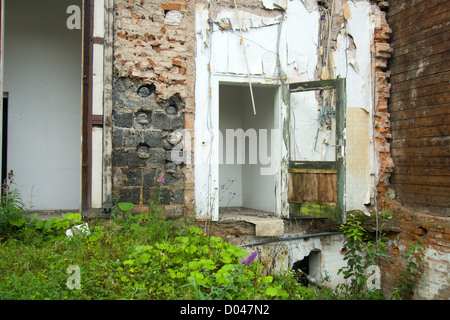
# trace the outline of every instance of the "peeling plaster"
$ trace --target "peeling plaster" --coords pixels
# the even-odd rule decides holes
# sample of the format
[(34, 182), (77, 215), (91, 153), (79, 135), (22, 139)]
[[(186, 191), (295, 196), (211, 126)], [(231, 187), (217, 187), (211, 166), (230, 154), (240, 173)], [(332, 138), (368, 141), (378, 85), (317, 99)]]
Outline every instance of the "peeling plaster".
[(239, 19), (236, 15), (236, 10), (229, 9), (220, 11), (215, 20), (215, 22), (219, 25), (221, 29), (226, 29), (230, 28), (234, 30), (240, 30), (247, 31), (252, 28), (259, 28), (264, 26), (268, 26), (272, 25), (277, 24), (281, 21), (282, 15), (275, 17), (268, 17), (262, 16), (245, 11), (238, 11), (240, 16)]
[[(320, 14), (317, 2), (312, 0), (289, 1), (285, 11), (275, 10), (275, 1), (266, 0), (262, 4), (269, 10), (258, 9), (252, 12), (239, 7), (238, 12), (243, 22), (240, 26), (235, 9), (215, 7), (213, 16), (206, 4), (196, 4), (196, 31), (197, 43), (196, 70), (196, 124), (203, 124), (195, 129), (197, 141), (204, 140), (209, 141), (214, 139), (213, 130), (217, 124), (212, 123), (208, 118), (214, 111), (217, 102), (212, 100), (211, 92), (215, 91), (212, 78), (221, 75), (242, 80), (248, 76), (243, 44), (246, 49), (251, 81), (264, 83), (264, 79), (277, 82), (282, 86), (288, 83), (317, 80), (316, 71), (319, 59), (318, 38)], [(332, 47), (336, 49), (330, 52), (330, 67), (335, 78), (347, 78), (347, 108), (356, 108), (364, 110), (368, 119), (372, 119), (371, 39), (373, 38), (373, 26), (370, 20), (370, 1), (344, 1), (337, 1), (333, 15), (332, 37), (337, 41)], [(363, 194), (347, 198), (347, 210), (365, 209), (364, 204), (370, 202), (370, 191), (373, 186), (369, 174), (374, 171), (373, 154), (371, 150), (365, 159), (369, 164), (363, 172), (355, 173), (352, 168), (347, 167), (347, 185), (352, 185), (363, 175)], [(207, 186), (216, 183), (208, 165), (204, 162), (196, 167), (196, 195), (197, 206), (202, 206), (209, 201), (204, 196), (214, 194), (214, 190), (207, 190)], [(280, 189), (282, 201), (282, 216), (288, 216), (287, 199), (287, 179), (288, 157), (281, 156), (281, 172)], [(195, 155), (206, 161), (211, 154), (211, 148), (199, 148)], [(373, 142), (369, 126), (361, 128), (363, 136), (368, 137), (367, 147)], [(283, 91), (280, 98), (280, 106), (281, 110), (288, 110)], [(282, 146), (282, 154), (287, 155), (286, 137)], [(205, 129), (204, 123), (211, 123), (213, 128)], [(346, 143), (351, 149), (353, 142), (351, 137)], [(288, 111), (283, 111), (282, 119), (286, 119)], [(320, 141), (328, 141), (325, 135)], [(341, 22), (340, 30), (335, 26)]]
[(277, 9), (287, 9), (287, 0), (261, 0), (262, 3), (265, 8), (270, 10)]
[(308, 11), (309, 12), (311, 12), (317, 9), (317, 0), (301, 0), (305, 7)]
[[(347, 90), (347, 122), (348, 134), (346, 143), (347, 147), (346, 186), (347, 186), (346, 207), (347, 211), (360, 210), (367, 213), (366, 204), (370, 203), (375, 186), (371, 172), (375, 172), (373, 157), (373, 149), (371, 145), (373, 141), (371, 126), (373, 97), (372, 92), (371, 49), (373, 34), (373, 24), (370, 19), (370, 13), (371, 7), (369, 2), (363, 1), (354, 2), (348, 1), (344, 6), (344, 15), (345, 21), (337, 38), (337, 49), (333, 55), (334, 61), (334, 73), (336, 77), (346, 78)], [(363, 167), (356, 164), (364, 163)]]

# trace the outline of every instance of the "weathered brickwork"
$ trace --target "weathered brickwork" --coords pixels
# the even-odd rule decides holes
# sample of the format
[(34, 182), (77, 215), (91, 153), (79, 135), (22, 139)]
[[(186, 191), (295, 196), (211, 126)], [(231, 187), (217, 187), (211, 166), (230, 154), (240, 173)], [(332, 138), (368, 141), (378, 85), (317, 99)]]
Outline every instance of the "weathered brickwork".
[(372, 6), (372, 16), (375, 22), (374, 43), (374, 68), (373, 72), (374, 76), (375, 95), (374, 100), (375, 105), (374, 120), (375, 131), (374, 135), (376, 156), (378, 168), (377, 192), (382, 199), (389, 185), (389, 179), (394, 166), (391, 156), (390, 143), (390, 139), (392, 138), (390, 126), (390, 115), (388, 109), (388, 102), (390, 95), (390, 85), (388, 81), (390, 76), (390, 72), (387, 68), (392, 49), (389, 43), (390, 36), (392, 32), (386, 20), (386, 10), (390, 4), (386, 1), (376, 1), (376, 4)]
[[(190, 130), (193, 136), (194, 44), (193, 2), (186, 0), (160, 1), (138, 0), (115, 0), (114, 5), (114, 76), (113, 137), (113, 194), (116, 200), (129, 201), (146, 206), (149, 199), (155, 199), (159, 191), (168, 216), (184, 214), (184, 210), (193, 202), (192, 166), (172, 161), (172, 150), (182, 151), (179, 144), (184, 142), (177, 130)], [(164, 182), (156, 181), (163, 176)]]
[(393, 201), (385, 208), (395, 213), (393, 219), (398, 222), (399, 228), (398, 232), (390, 233), (387, 250), (390, 258), (386, 260), (381, 260), (380, 266), (382, 270), (381, 276), (382, 283), (382, 287), (386, 294), (390, 295), (398, 284), (395, 280), (400, 278), (400, 272), (405, 269), (407, 263), (404, 259), (409, 244), (420, 243), (423, 245), (424, 256), (422, 256), (422, 262), (417, 261), (419, 277), (416, 283), (414, 294), (409, 298), (418, 299), (448, 300), (450, 297), (450, 281), (448, 277), (450, 270), (450, 222), (448, 218), (440, 217), (436, 217), (426, 214), (406, 209), (397, 202)]
[[(450, 283), (448, 276), (450, 269), (450, 221), (442, 209), (448, 201), (448, 191), (438, 176), (446, 175), (446, 166), (443, 155), (443, 148), (433, 148), (448, 140), (441, 136), (447, 128), (440, 124), (445, 123), (445, 117), (440, 118), (443, 122), (432, 120), (423, 121), (426, 117), (436, 114), (435, 109), (441, 115), (448, 113), (442, 105), (443, 98), (439, 91), (418, 80), (422, 78), (424, 72), (428, 75), (446, 71), (432, 66), (442, 60), (440, 34), (449, 23), (445, 21), (442, 8), (449, 5), (450, 1), (416, 1), (393, 0), (377, 2), (379, 9), (373, 6), (373, 13), (377, 20), (374, 43), (376, 94), (375, 133), (377, 157), (379, 165), (379, 209), (395, 213), (391, 221), (399, 228), (389, 233), (388, 249), (389, 259), (381, 261), (382, 289), (389, 295), (397, 285), (396, 281), (406, 266), (405, 256), (409, 244), (420, 243), (424, 246), (423, 260), (419, 264), (419, 275), (412, 299), (450, 299)], [(430, 210), (424, 207), (406, 208), (403, 204), (428, 202)], [(428, 83), (437, 82), (436, 88), (448, 88), (448, 83), (442, 83), (442, 77), (438, 76)], [(387, 187), (392, 188), (402, 201), (390, 200), (395, 193), (385, 193)], [(427, 44), (436, 43), (421, 51), (419, 43)], [(426, 68), (429, 63), (433, 68)], [(426, 82), (433, 77), (426, 77)]]

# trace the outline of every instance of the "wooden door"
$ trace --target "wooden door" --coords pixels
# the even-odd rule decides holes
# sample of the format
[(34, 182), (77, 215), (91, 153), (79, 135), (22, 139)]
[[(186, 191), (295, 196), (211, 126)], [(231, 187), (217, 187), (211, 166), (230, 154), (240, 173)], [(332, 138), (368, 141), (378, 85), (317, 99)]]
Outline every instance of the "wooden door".
[(325, 218), (331, 218), (341, 222), (345, 221), (345, 84), (345, 79), (339, 79), (289, 84), (290, 97), (289, 128), (289, 176), (288, 199), (291, 216), (311, 216)]

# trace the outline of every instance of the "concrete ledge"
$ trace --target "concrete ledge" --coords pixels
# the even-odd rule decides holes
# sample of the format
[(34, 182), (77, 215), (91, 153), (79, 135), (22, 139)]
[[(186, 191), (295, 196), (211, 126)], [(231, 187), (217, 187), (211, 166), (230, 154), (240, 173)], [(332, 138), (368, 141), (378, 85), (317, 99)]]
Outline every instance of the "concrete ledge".
[(250, 215), (246, 215), (236, 214), (227, 214), (222, 216), (219, 220), (224, 222), (243, 221), (248, 222), (255, 225), (255, 235), (263, 237), (279, 237), (284, 235), (284, 220), (274, 217), (262, 217)]

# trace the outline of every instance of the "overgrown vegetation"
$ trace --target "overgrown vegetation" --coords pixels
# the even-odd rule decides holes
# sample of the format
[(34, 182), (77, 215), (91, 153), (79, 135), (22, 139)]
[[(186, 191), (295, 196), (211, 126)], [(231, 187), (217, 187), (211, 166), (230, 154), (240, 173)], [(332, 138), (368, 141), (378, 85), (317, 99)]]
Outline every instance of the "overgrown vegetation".
[[(358, 220), (350, 217), (348, 223), (340, 228), (347, 237), (345, 259), (348, 264), (339, 271), (347, 281), (334, 289), (311, 288), (300, 285), (291, 271), (286, 271), (280, 274), (265, 274), (262, 266), (256, 259), (256, 252), (249, 253), (216, 237), (207, 235), (199, 228), (189, 225), (183, 220), (169, 220), (164, 218), (158, 199), (149, 202), (151, 209), (148, 214), (131, 214), (134, 204), (123, 202), (113, 206), (113, 220), (90, 220), (88, 226), (84, 224), (79, 213), (67, 213), (62, 215), (62, 219), (54, 218), (40, 220), (23, 215), (24, 207), (16, 190), (5, 184), (2, 191), (0, 222), (0, 299), (201, 299), (384, 299), (381, 291), (367, 289), (368, 268), (375, 265), (378, 257), (385, 256), (382, 235), (374, 241), (368, 240), (365, 231)], [(394, 295), (396, 299), (407, 298), (412, 292), (416, 278), (420, 247), (414, 245), (407, 253), (408, 266), (398, 281), (399, 286)], [(69, 283), (73, 277), (70, 271), (73, 266), (79, 269), (79, 288), (73, 288)]]

